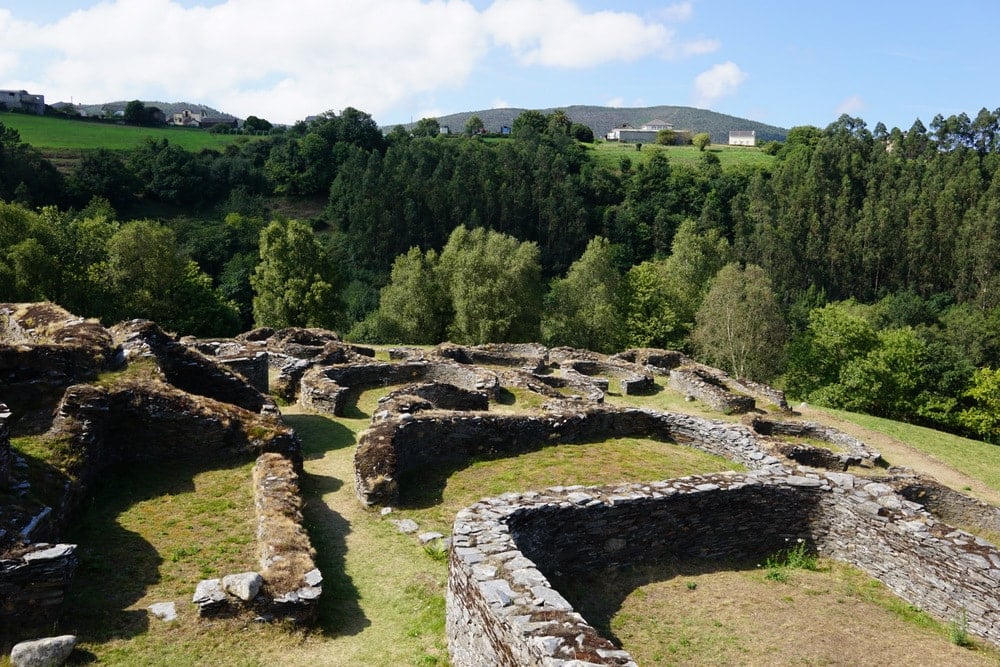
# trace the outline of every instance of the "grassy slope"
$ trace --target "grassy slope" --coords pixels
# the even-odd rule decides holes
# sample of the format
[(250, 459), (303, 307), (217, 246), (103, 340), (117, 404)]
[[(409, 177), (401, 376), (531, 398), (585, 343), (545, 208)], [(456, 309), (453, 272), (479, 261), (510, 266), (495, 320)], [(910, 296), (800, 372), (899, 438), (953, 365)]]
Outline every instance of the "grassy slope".
[[(189, 600), (195, 580), (253, 566), (253, 556), (247, 552), (249, 466), (200, 473), (180, 467), (112, 478), (91, 505), (77, 536), (85, 551), (81, 573), (90, 576), (74, 586), (62, 631), (79, 631), (87, 655), (109, 664), (222, 665), (446, 665), (447, 653), (443, 630), (443, 592), (447, 574), (445, 564), (421, 547), (414, 537), (400, 534), (387, 519), (412, 517), (423, 529), (448, 533), (454, 511), (485, 495), (546, 485), (659, 479), (731, 467), (728, 463), (687, 448), (627, 438), (607, 443), (553, 447), (518, 458), (478, 462), (464, 470), (422, 477), (401, 507), (387, 518), (361, 507), (353, 494), (353, 447), (383, 389), (363, 394), (349, 417), (335, 420), (289, 408), (285, 411), (306, 445), (305, 516), (326, 579), (319, 631), (304, 633), (240, 620), (200, 622)], [(696, 664), (722, 656), (744, 664), (792, 660), (793, 636), (812, 642), (819, 621), (792, 624), (793, 617), (823, 618), (822, 609), (849, 610), (844, 618), (863, 619), (867, 639), (840, 634), (802, 659), (811, 665), (844, 655), (864, 656), (866, 642), (891, 641), (947, 662), (979, 660), (980, 654), (954, 653), (945, 627), (920, 616), (852, 570), (830, 565), (825, 572), (794, 574), (791, 585), (767, 581), (751, 564), (723, 572), (680, 571), (625, 575), (615, 591), (594, 583), (579, 601), (597, 624), (635, 650), (641, 664)], [(940, 452), (941, 435), (882, 420), (864, 424)], [(170, 625), (147, 617), (145, 609), (151, 602), (175, 600), (180, 618)], [(663, 409), (698, 408), (663, 390), (635, 402)], [(846, 621), (836, 620), (818, 630), (831, 633)], [(611, 396), (612, 403), (632, 403), (632, 397)], [(522, 401), (504, 409), (531, 408)], [(777, 626), (777, 636), (759, 629)], [(862, 648), (846, 654), (848, 644)], [(832, 419), (857, 417), (837, 414)]]
[(114, 150), (128, 149), (140, 145), (148, 138), (167, 138), (171, 143), (194, 152), (207, 148), (220, 150), (236, 141), (249, 139), (235, 135), (214, 134), (198, 129), (169, 127), (147, 128), (44, 117), (6, 112), (0, 112), (0, 123), (18, 131), (23, 141), (41, 150), (78, 150), (104, 148)]
[[(620, 168), (622, 158), (630, 159), (633, 169), (640, 164), (648, 162), (655, 153), (664, 152), (671, 164), (697, 166), (700, 162), (703, 153), (693, 146), (662, 146), (651, 144), (643, 145), (642, 150), (636, 150), (634, 143), (601, 142), (588, 147), (588, 152), (597, 164), (614, 169)], [(722, 167), (726, 169), (741, 165), (755, 166), (771, 164), (775, 157), (764, 154), (759, 148), (747, 147), (731, 147), (727, 145), (712, 145), (705, 151), (719, 157)]]

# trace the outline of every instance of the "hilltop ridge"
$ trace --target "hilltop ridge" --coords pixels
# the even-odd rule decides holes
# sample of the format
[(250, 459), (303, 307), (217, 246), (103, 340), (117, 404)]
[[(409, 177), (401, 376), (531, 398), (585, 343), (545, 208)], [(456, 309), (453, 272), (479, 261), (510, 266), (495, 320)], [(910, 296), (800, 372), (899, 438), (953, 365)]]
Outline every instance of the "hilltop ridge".
[[(662, 120), (672, 124), (676, 130), (691, 130), (695, 132), (709, 132), (714, 143), (727, 143), (730, 130), (755, 130), (758, 141), (785, 140), (788, 129), (704, 109), (683, 106), (617, 107), (582, 105), (537, 109), (547, 114), (561, 108), (573, 122), (579, 122), (591, 128), (597, 137), (604, 137), (611, 129), (627, 124), (637, 127), (655, 119)], [(488, 131), (498, 132), (502, 126), (510, 126), (514, 119), (528, 109), (518, 108), (500, 108), (456, 113), (437, 117), (440, 125), (450, 127), (452, 132), (461, 132), (468, 118), (474, 115), (479, 116)]]

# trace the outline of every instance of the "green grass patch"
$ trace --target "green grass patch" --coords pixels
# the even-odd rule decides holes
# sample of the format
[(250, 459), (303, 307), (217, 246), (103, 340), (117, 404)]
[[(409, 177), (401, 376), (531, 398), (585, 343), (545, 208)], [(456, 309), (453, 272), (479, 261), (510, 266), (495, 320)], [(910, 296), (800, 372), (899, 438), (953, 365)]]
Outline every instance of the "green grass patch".
[(586, 146), (588, 155), (598, 164), (614, 170), (620, 169), (622, 158), (629, 158), (633, 169), (639, 165), (648, 163), (654, 154), (664, 153), (672, 164), (698, 167), (705, 152), (718, 156), (723, 169), (745, 166), (753, 167), (770, 165), (775, 158), (764, 153), (757, 147), (731, 147), (727, 145), (712, 145), (703, 152), (692, 146), (662, 146), (651, 144), (644, 144), (640, 150), (636, 150), (636, 143), (602, 142)]
[(0, 112), (0, 123), (19, 132), (21, 140), (44, 151), (52, 150), (64, 157), (59, 151), (63, 149), (84, 150), (102, 148), (113, 150), (127, 150), (141, 145), (148, 139), (166, 139), (172, 144), (194, 152), (209, 149), (220, 150), (233, 143), (251, 141), (255, 138), (236, 135), (214, 134), (204, 130), (191, 128), (165, 127), (148, 128), (88, 121), (65, 119), (6, 112)]
[(400, 476), (401, 496), (400, 505), (405, 515), (428, 529), (448, 533), (457, 511), (484, 497), (499, 495), (506, 492), (574, 485), (597, 485), (656, 480), (728, 470), (744, 470), (740, 465), (687, 446), (635, 438), (617, 438), (597, 443), (568, 444), (551, 446), (514, 457), (477, 461), (462, 469), (415, 470)]
[(792, 547), (780, 551), (767, 557), (763, 566), (765, 571), (765, 579), (784, 583), (788, 582), (791, 571), (798, 570), (817, 571), (819, 558), (809, 551), (804, 541), (800, 538)]

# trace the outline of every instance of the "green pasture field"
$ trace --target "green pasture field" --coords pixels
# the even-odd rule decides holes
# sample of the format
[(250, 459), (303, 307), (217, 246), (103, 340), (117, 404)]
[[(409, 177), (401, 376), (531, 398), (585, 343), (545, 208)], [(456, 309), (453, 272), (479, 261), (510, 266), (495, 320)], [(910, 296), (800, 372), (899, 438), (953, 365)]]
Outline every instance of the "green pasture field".
[(7, 112), (0, 112), (0, 123), (19, 132), (21, 140), (43, 151), (56, 151), (68, 149), (79, 150), (95, 149), (126, 150), (142, 145), (147, 138), (159, 139), (165, 138), (172, 144), (193, 152), (209, 149), (220, 150), (236, 142), (252, 140), (252, 138), (239, 135), (214, 134), (207, 131), (193, 128), (165, 127), (151, 128), (55, 118)]
[(597, 164), (613, 169), (620, 168), (622, 159), (628, 158), (634, 168), (649, 161), (655, 153), (665, 153), (671, 164), (678, 165), (698, 166), (704, 153), (711, 153), (719, 158), (723, 169), (744, 166), (752, 167), (769, 165), (775, 158), (766, 154), (758, 147), (733, 147), (726, 145), (711, 145), (703, 152), (694, 146), (663, 146), (652, 144), (643, 144), (640, 150), (636, 149), (637, 144), (602, 141), (592, 145), (587, 145), (588, 153)]

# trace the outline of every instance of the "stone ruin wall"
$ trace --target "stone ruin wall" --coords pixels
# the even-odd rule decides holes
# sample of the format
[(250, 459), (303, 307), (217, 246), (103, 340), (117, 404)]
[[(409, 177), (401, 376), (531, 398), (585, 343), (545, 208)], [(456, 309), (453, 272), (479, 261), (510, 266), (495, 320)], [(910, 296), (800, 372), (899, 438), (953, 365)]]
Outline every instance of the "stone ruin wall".
[(16, 412), (37, 407), (44, 403), (54, 403), (65, 386), (97, 378), (98, 373), (114, 363), (115, 348), (108, 332), (96, 322), (79, 318), (52, 304), (28, 304), (0, 303), (0, 399)]
[(789, 406), (784, 392), (764, 384), (745, 378), (736, 378), (726, 375), (725, 384), (733, 391), (749, 395), (770, 404), (782, 412), (787, 413), (792, 413)]
[[(268, 620), (280, 619), (300, 624), (310, 624), (316, 619), (319, 599), (322, 593), (322, 576), (315, 563), (315, 552), (303, 525), (299, 477), (291, 460), (279, 454), (270, 453), (259, 456), (253, 470), (254, 500), (256, 519), (256, 540), (260, 572), (237, 573), (199, 582), (191, 602), (199, 606), (199, 615), (203, 617), (233, 616), (247, 612)], [(246, 581), (253, 582), (249, 587), (237, 584)]]
[(745, 423), (760, 435), (778, 438), (782, 436), (809, 438), (829, 443), (847, 452), (839, 452), (807, 444), (777, 443), (776, 448), (781, 454), (800, 464), (834, 470), (846, 470), (852, 466), (874, 467), (882, 463), (881, 453), (870, 447), (864, 442), (841, 431), (812, 422), (772, 420), (758, 415), (745, 418)]
[(725, 389), (715, 377), (696, 367), (689, 366), (670, 370), (667, 384), (673, 389), (705, 403), (712, 409), (727, 414), (741, 414), (753, 411), (756, 407), (756, 402), (752, 396), (735, 394)]
[(301, 404), (322, 413), (343, 416), (348, 396), (352, 392), (383, 386), (429, 381), (450, 384), (467, 391), (482, 392), (495, 399), (500, 389), (499, 378), (493, 372), (452, 362), (410, 361), (401, 363), (372, 362), (368, 363), (333, 366), (317, 366), (305, 372), (302, 377), (299, 398)]
[(462, 346), (449, 343), (442, 343), (433, 349), (433, 355), (467, 365), (496, 366), (504, 366), (520, 368), (534, 372), (542, 370), (548, 363), (548, 348), (536, 343), (510, 344), (489, 344), (473, 346)]
[(910, 501), (917, 502), (939, 519), (953, 525), (1000, 535), (1000, 509), (947, 487), (933, 479), (904, 468), (891, 468), (888, 475), (878, 480), (893, 488), (896, 493)]
[(503, 415), (488, 413), (453, 413), (441, 412), (404, 415), (375, 423), (360, 436), (355, 455), (355, 491), (364, 505), (392, 505), (398, 500), (400, 475), (425, 466), (465, 464), (476, 456), (511, 456), (538, 449), (547, 445), (598, 441), (613, 437), (647, 437), (689, 445), (754, 468), (778, 465), (778, 460), (760, 449), (752, 431), (744, 427), (676, 413), (661, 413), (647, 410), (592, 407), (579, 411), (533, 415)]
[[(584, 360), (569, 360), (561, 363), (560, 366), (565, 372), (574, 371), (588, 377), (605, 375), (616, 378), (619, 382), (622, 395), (638, 395), (651, 393), (655, 388), (655, 382), (652, 374), (639, 367), (629, 368), (627, 363), (610, 363), (598, 360)], [(607, 390), (607, 384), (605, 380), (603, 389)]]
[(489, 396), (485, 391), (464, 389), (451, 384), (440, 382), (426, 382), (405, 386), (393, 391), (378, 399), (378, 407), (372, 417), (372, 422), (390, 418), (406, 413), (412, 414), (423, 410), (442, 410), (468, 412), (473, 411), (487, 411), (489, 407)]
[(18, 641), (49, 632), (61, 613), (66, 589), (70, 584), (79, 562), (76, 552), (76, 545), (36, 543), (0, 559), (0, 653), (8, 651)]
[(850, 563), (883, 582), (899, 596), (947, 622), (966, 615), (969, 633), (1000, 644), (1000, 601), (994, 593), (1000, 584), (1000, 552), (987, 542), (939, 522), (917, 505), (902, 498), (885, 485), (846, 474), (771, 469), (747, 474), (727, 473), (649, 483), (602, 487), (557, 487), (539, 492), (511, 493), (479, 502), (459, 513), (454, 524), (446, 607), (449, 650), (455, 667), (470, 667), (483, 664), (568, 666), (574, 664), (635, 665), (630, 655), (597, 634), (553, 586), (553, 581), (587, 571), (660, 562), (664, 559), (716, 559), (722, 562), (767, 556), (802, 538), (822, 555)]
[(255, 389), (263, 394), (267, 394), (270, 390), (269, 381), (270, 356), (264, 344), (245, 343), (229, 340), (213, 340), (183, 339), (183, 343), (210, 358), (217, 363), (237, 373)]
[[(218, 460), (272, 451), (269, 472), (254, 482), (259, 506), (279, 505), (296, 509), (283, 517), (283, 534), (304, 537), (305, 545), (286, 545), (282, 556), (298, 565), (292, 570), (278, 568), (273, 539), (263, 536), (262, 543), (271, 545), (271, 567), (262, 564), (264, 615), (306, 622), (313, 619), (322, 581), (301, 523), (296, 470), (301, 469), (301, 450), (294, 432), (277, 419), (273, 403), (237, 375), (143, 320), (121, 323), (112, 333), (95, 323), (78, 319), (50, 304), (0, 304), (0, 400), (12, 395), (16, 404), (36, 409), (39, 399), (58, 404), (48, 436), (67, 443), (71, 465), (62, 499), (53, 507), (44, 507), (34, 516), (6, 515), (0, 534), (0, 549), (6, 556), (0, 563), (0, 644), (48, 632), (59, 616), (64, 592), (76, 568), (75, 545), (48, 545), (58, 539), (95, 483), (108, 467), (123, 462), (169, 461), (177, 457)], [(121, 380), (109, 387), (81, 384), (103, 371), (124, 369), (128, 360), (145, 358), (156, 360), (147, 377)], [(0, 485), (6, 487), (17, 482), (8, 435), (6, 406), (0, 405)], [(272, 503), (265, 500), (276, 489), (284, 489)], [(269, 522), (279, 515), (278, 510), (267, 510)]]
[(277, 408), (270, 397), (250, 385), (246, 379), (193, 347), (180, 342), (160, 329), (155, 323), (145, 320), (133, 320), (113, 326), (110, 331), (115, 341), (119, 344), (127, 359), (154, 358), (158, 369), (168, 383), (186, 392), (238, 406), (252, 412), (277, 414)]

